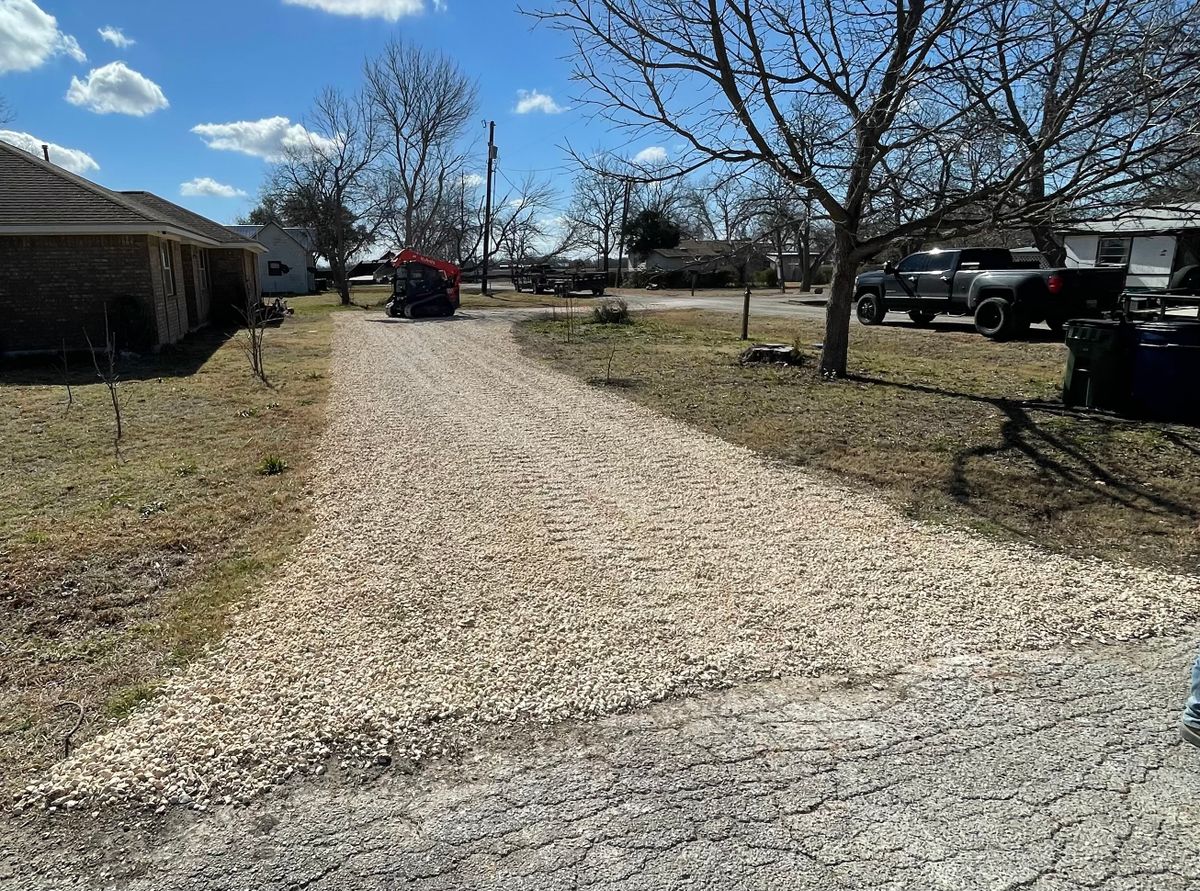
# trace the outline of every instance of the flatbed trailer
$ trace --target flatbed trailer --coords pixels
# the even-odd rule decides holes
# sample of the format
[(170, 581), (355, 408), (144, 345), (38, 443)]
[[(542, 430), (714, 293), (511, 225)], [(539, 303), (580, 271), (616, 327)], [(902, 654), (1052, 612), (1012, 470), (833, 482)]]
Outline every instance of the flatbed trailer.
[(532, 265), (523, 267), (513, 267), (512, 276), (514, 287), (517, 291), (530, 291), (536, 294), (572, 294), (589, 293), (593, 296), (603, 296), (607, 283), (607, 274), (602, 271), (581, 271), (561, 270), (543, 265)]

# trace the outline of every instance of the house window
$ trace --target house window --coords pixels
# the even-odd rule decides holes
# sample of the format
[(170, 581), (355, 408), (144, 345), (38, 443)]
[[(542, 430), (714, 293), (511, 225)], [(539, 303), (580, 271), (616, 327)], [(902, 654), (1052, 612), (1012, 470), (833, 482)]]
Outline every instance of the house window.
[(290, 271), (288, 266), (280, 261), (268, 261), (268, 275), (272, 277), (277, 277), (285, 275)]
[(165, 294), (169, 297), (175, 295), (176, 291), (176, 287), (171, 244), (165, 240), (160, 240), (160, 255), (162, 266)]
[(1123, 266), (1128, 264), (1130, 256), (1131, 239), (1110, 237), (1111, 238), (1099, 238), (1096, 265), (1101, 266)]
[(194, 248), (200, 275), (200, 280), (206, 291), (210, 288), (207, 251), (199, 248)]

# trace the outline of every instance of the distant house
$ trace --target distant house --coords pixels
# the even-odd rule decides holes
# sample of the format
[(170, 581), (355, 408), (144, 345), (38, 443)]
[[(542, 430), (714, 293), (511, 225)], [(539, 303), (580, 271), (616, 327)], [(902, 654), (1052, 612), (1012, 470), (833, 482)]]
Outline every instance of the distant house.
[(362, 261), (353, 266), (349, 271), (348, 278), (352, 285), (365, 285), (380, 284), (390, 282), (396, 270), (391, 264), (395, 254), (391, 251), (387, 251), (378, 259)]
[(647, 272), (669, 273), (674, 272), (694, 273), (705, 275), (722, 272), (729, 272), (740, 279), (742, 275), (748, 277), (768, 267), (769, 261), (758, 245), (749, 241), (684, 240), (676, 248), (661, 248), (651, 251), (640, 265), (641, 269)]
[(1073, 224), (1062, 233), (1067, 267), (1128, 266), (1127, 287), (1134, 290), (1161, 290), (1178, 286), (1184, 278), (1197, 275), (1196, 267), (1200, 265), (1200, 202), (1136, 209), (1113, 215), (1111, 218)]
[(300, 228), (285, 228), (274, 222), (262, 226), (246, 225), (235, 225), (227, 227), (243, 237), (254, 240), (266, 247), (267, 251), (258, 257), (258, 274), (263, 294), (308, 294), (316, 290), (315, 261), (311, 244), (312, 240), (308, 230)]
[(105, 315), (121, 349), (144, 350), (175, 342), (216, 317), (232, 317), (248, 296), (258, 294), (256, 257), (266, 249), (216, 223), (149, 192), (113, 192), (20, 149), (0, 143), (0, 353), (55, 352), (104, 343)]

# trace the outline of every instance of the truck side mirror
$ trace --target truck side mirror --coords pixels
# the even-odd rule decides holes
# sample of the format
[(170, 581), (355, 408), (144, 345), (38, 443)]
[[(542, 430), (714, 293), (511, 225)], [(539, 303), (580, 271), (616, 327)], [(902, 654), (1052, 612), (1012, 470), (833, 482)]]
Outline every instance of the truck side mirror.
[(895, 275), (897, 272), (897, 268), (895, 264), (891, 261), (887, 261), (884, 265), (884, 270), (885, 274), (891, 275)]

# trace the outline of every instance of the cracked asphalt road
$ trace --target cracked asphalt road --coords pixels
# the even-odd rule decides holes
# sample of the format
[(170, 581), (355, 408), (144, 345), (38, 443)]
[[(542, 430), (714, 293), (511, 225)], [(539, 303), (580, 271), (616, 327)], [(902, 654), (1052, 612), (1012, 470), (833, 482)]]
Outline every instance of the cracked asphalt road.
[(1178, 742), (1175, 724), (1191, 643), (1161, 641), (1136, 647), (948, 659), (882, 680), (773, 681), (713, 692), (623, 715), (488, 742), (462, 763), (431, 765), (410, 776), (392, 769), (373, 779), (332, 776), (276, 794), (245, 809), (181, 815), (151, 833), (90, 831), (82, 823), (0, 860), (0, 885), (6, 888), (251, 889), (562, 889), (1042, 889), (1192, 889), (1200, 887), (1200, 752)]

